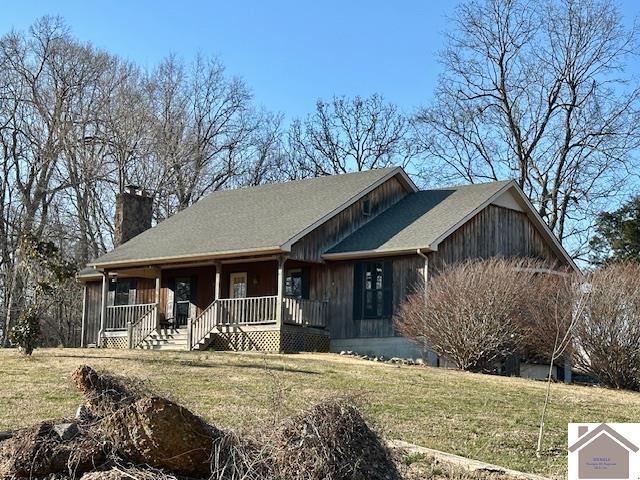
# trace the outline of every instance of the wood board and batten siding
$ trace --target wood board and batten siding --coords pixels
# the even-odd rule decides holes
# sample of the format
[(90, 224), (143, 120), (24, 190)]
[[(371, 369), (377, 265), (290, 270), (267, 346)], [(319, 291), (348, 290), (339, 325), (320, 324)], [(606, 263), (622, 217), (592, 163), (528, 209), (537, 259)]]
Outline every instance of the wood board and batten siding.
[(84, 321), (84, 334), (83, 343), (85, 346), (91, 344), (97, 344), (100, 326), (102, 298), (102, 281), (89, 281), (85, 283), (86, 293), (84, 297), (85, 302), (84, 307), (85, 320)]
[[(337, 244), (364, 224), (403, 198), (409, 193), (406, 188), (396, 177), (392, 177), (363, 197), (309, 233), (292, 245), (290, 258), (298, 260), (313, 262), (322, 262), (322, 253)], [(363, 213), (363, 202), (369, 202), (370, 209), (368, 214)]]
[(429, 254), (429, 277), (433, 276), (445, 266), (472, 259), (486, 259), (492, 257), (525, 257), (537, 259), (549, 264), (550, 268), (557, 268), (566, 263), (557, 256), (525, 213), (494, 205), (489, 205), (453, 233), (438, 246), (438, 250)]
[[(353, 310), (354, 302), (354, 274), (356, 262), (348, 261), (328, 262), (324, 281), (327, 285), (330, 301), (328, 306), (330, 314), (329, 328), (331, 338), (337, 339), (375, 337), (387, 337), (395, 335), (392, 314), (379, 319), (355, 319)], [(391, 289), (392, 293), (392, 311), (395, 311), (402, 301), (420, 285), (423, 278), (424, 260), (415, 254), (406, 256), (386, 257), (378, 259), (366, 259), (362, 261), (374, 261), (389, 262), (392, 273)]]

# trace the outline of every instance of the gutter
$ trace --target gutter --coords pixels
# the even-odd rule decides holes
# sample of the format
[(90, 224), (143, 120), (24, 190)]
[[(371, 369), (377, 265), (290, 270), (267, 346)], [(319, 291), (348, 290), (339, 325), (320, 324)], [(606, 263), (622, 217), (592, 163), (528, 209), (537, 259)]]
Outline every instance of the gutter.
[(416, 250), (417, 255), (418, 255), (424, 259), (423, 275), (423, 279), (425, 290), (427, 285), (429, 272), (429, 261), (428, 256), (424, 253), (423, 253), (421, 247)]
[(390, 250), (369, 250), (322, 254), (322, 258), (326, 260), (342, 260), (364, 258), (372, 258), (386, 256), (411, 255), (416, 254), (416, 251), (432, 251), (436, 250), (428, 247), (414, 248)]

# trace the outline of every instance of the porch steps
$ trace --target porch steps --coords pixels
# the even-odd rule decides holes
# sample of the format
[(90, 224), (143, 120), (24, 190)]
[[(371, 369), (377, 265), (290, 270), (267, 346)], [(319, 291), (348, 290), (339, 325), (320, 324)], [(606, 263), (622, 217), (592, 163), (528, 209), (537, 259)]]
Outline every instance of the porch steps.
[(156, 350), (181, 351), (188, 350), (186, 330), (172, 329), (168, 330), (162, 330), (151, 333), (141, 344), (139, 348), (143, 349)]

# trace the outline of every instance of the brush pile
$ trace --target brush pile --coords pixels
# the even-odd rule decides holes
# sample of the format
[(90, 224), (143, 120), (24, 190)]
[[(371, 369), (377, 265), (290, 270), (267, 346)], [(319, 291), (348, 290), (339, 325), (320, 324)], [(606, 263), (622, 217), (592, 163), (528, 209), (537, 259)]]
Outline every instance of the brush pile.
[(292, 480), (396, 480), (400, 477), (391, 455), (378, 436), (368, 426), (354, 405), (346, 401), (326, 401), (287, 421), (274, 431), (256, 436), (241, 436), (232, 431), (220, 429), (208, 423), (182, 406), (147, 391), (138, 383), (106, 373), (99, 373), (88, 366), (81, 366), (72, 374), (74, 386), (83, 394), (85, 401), (74, 418), (43, 422), (15, 433), (13, 437), (0, 443), (0, 479), (43, 478), (96, 480), (145, 479), (231, 479), (264, 480), (269, 479)]

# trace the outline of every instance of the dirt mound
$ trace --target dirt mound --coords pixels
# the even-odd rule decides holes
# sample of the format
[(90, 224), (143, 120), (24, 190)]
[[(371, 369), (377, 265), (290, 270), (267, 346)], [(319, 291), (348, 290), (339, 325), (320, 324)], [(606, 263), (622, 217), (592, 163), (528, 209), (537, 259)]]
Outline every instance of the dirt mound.
[[(60, 473), (75, 476), (99, 467), (105, 460), (104, 444), (94, 438), (91, 433), (79, 428), (73, 438), (63, 439), (56, 430), (56, 423), (50, 422), (44, 422), (32, 427), (19, 431), (10, 439), (0, 444), (0, 479), (10, 475), (25, 478), (42, 477), (52, 473)], [(68, 422), (66, 425), (75, 425)]]
[(393, 461), (386, 447), (381, 440), (369, 427), (353, 404), (344, 400), (324, 402), (313, 407), (306, 412), (288, 421), (276, 436), (276, 447), (279, 469), (284, 478), (299, 480), (319, 480), (323, 479), (342, 480), (394, 480), (400, 478)]
[(82, 365), (73, 372), (71, 378), (74, 385), (85, 397), (87, 410), (98, 419), (112, 413), (122, 407), (133, 403), (147, 395), (146, 390), (141, 382), (133, 379), (104, 372), (99, 373), (87, 365)]
[(104, 435), (113, 445), (116, 451), (125, 458), (135, 463), (144, 463), (154, 467), (163, 468), (180, 474), (200, 477), (207, 476), (211, 472), (212, 454), (217, 444), (223, 441), (225, 436), (223, 432), (208, 424), (185, 408), (161, 397), (154, 396), (142, 398), (131, 404), (123, 407), (101, 420), (100, 429)]

